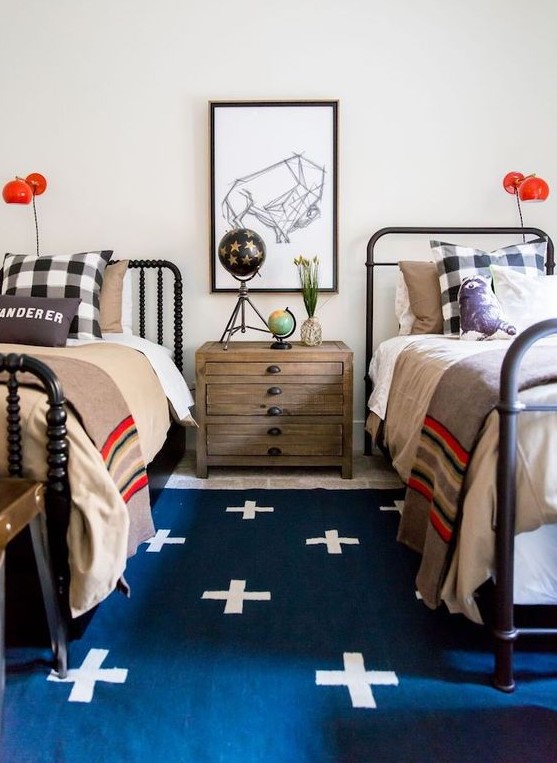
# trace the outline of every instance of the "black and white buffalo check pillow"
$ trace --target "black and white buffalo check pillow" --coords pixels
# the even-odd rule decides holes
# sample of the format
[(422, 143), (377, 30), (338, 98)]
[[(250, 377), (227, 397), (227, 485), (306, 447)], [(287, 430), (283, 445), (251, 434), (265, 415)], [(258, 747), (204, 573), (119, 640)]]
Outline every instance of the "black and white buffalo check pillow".
[(6, 254), (3, 265), (2, 294), (26, 297), (45, 297), (49, 298), (76, 297), (81, 299), (77, 312), (71, 323), (69, 337), (80, 339), (103, 338), (99, 321), (99, 295), (103, 280), (105, 268), (112, 254), (111, 249), (70, 255), (37, 256), (29, 255)]
[(465, 277), (477, 274), (490, 277), (490, 265), (508, 266), (524, 274), (536, 276), (544, 273), (547, 244), (546, 239), (540, 238), (532, 241), (506, 247), (488, 253), (477, 249), (438, 241), (430, 241), (432, 254), (436, 263), (439, 277), (443, 320), (443, 330), (445, 334), (458, 334), (460, 330), (460, 322), (458, 296), (460, 285)]

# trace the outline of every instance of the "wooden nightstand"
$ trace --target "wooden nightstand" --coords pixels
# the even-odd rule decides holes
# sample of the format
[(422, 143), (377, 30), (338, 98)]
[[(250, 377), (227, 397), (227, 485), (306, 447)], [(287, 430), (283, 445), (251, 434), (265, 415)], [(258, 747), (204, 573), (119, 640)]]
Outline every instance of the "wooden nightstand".
[(227, 351), (220, 342), (207, 342), (196, 352), (196, 420), (199, 426), (197, 433), (197, 476), (206, 477), (209, 466), (340, 466), (342, 478), (352, 478), (353, 353), (343, 342), (329, 341), (315, 347), (294, 343), (291, 350), (271, 350), (269, 342), (230, 342)]

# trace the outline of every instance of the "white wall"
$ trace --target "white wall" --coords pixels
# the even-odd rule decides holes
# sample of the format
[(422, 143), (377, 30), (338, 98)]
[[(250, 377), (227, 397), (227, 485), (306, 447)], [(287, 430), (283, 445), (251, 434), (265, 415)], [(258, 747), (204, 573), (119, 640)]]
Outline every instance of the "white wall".
[[(165, 257), (179, 263), (185, 280), (186, 379), (193, 381), (194, 351), (205, 339), (219, 339), (236, 300), (232, 294), (209, 294), (209, 240), (208, 100), (338, 99), (340, 103), (339, 294), (323, 300), (320, 316), (326, 338), (343, 338), (355, 351), (355, 420), (363, 419), (365, 245), (373, 230), (388, 225), (517, 225), (515, 201), (501, 189), (501, 179), (508, 170), (537, 171), (557, 188), (556, 116), (557, 6), (553, 0), (387, 0), (105, 0), (2, 0), (0, 11), (0, 185), (15, 175), (38, 171), (48, 176), (49, 189), (38, 201), (43, 253), (112, 247), (118, 257)], [(0, 204), (0, 248), (6, 251), (35, 251), (31, 208)], [(524, 220), (554, 235), (555, 194), (546, 204), (527, 206)], [(253, 296), (263, 315), (286, 302), (279, 294)], [(287, 297), (289, 306), (303, 316), (300, 298)]]

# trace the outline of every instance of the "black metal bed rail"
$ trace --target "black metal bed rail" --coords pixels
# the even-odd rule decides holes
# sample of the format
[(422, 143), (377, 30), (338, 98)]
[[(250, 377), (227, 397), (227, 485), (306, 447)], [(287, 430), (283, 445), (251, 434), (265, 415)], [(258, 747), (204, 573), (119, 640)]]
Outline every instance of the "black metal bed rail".
[(164, 287), (163, 270), (169, 270), (173, 275), (173, 303), (174, 361), (179, 370), (183, 372), (183, 327), (182, 323), (183, 301), (183, 284), (180, 269), (173, 263), (166, 260), (129, 260), (128, 267), (139, 269), (139, 332), (141, 337), (145, 338), (146, 326), (145, 308), (146, 302), (145, 269), (157, 269), (156, 294), (157, 294), (156, 305), (157, 342), (162, 345), (164, 340)]
[(496, 407), (499, 413), (499, 454), (497, 468), (496, 576), (493, 632), (495, 643), (495, 654), (494, 685), (502, 691), (512, 692), (515, 687), (513, 668), (513, 657), (514, 643), (519, 635), (541, 636), (557, 634), (557, 627), (514, 627), (514, 547), (516, 508), (517, 435), (518, 415), (530, 411), (557, 411), (557, 404), (527, 404), (521, 401), (518, 395), (520, 367), (523, 357), (533, 344), (545, 337), (557, 333), (557, 318), (542, 321), (529, 327), (514, 340), (506, 353), (502, 364), (500, 382), (500, 398)]
[[(39, 576), (57, 669), (60, 676), (65, 677), (67, 670), (67, 643), (69, 634), (67, 625), (70, 619), (69, 596), (70, 574), (66, 536), (69, 520), (70, 504), (68, 476), (68, 453), (66, 401), (58, 377), (45, 363), (29, 355), (13, 353), (6, 354), (0, 353), (0, 372), (6, 372), (7, 446), (7, 472), (10, 477), (21, 478), (23, 473), (22, 433), (19, 388), (24, 382), (19, 378), (22, 373), (30, 374), (37, 379), (47, 398), (46, 425), (46, 487), (45, 516), (48, 551), (44, 558), (36, 556)], [(33, 545), (39, 540), (34, 538)]]
[[(382, 238), (389, 235), (432, 235), (436, 236), (453, 235), (528, 235), (547, 239), (547, 249), (545, 266), (547, 275), (553, 275), (555, 266), (554, 245), (552, 240), (545, 231), (535, 227), (487, 227), (479, 226), (471, 227), (407, 226), (399, 227), (393, 226), (382, 228), (376, 231), (370, 238), (367, 245), (366, 260), (366, 343), (365, 366), (365, 400), (364, 425), (369, 412), (367, 402), (372, 391), (372, 382), (369, 376), (369, 368), (373, 351), (374, 311), (374, 295), (375, 267), (392, 267), (397, 266), (399, 260), (387, 261), (375, 261), (375, 247)], [(366, 430), (364, 437), (364, 453), (370, 455), (372, 446), (371, 437)]]

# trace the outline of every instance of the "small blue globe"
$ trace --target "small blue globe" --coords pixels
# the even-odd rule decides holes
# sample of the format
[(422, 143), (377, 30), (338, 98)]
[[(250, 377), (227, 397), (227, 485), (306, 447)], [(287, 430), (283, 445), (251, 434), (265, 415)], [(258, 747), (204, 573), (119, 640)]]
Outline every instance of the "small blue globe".
[(275, 310), (270, 315), (268, 321), (268, 326), (271, 332), (274, 336), (284, 338), (289, 336), (295, 331), (295, 319), (291, 312), (287, 310)]

